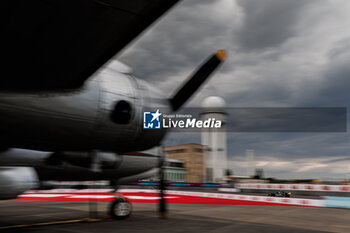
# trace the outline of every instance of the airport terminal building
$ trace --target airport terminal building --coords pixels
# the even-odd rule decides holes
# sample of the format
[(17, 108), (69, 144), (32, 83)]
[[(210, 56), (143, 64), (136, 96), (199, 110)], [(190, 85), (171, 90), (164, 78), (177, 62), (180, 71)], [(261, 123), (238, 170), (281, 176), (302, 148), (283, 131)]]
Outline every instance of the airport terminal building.
[[(198, 144), (184, 144), (180, 145), (164, 147), (163, 149), (166, 154), (168, 160), (174, 159), (178, 160), (183, 161), (184, 168), (186, 169), (186, 178), (185, 182), (192, 183), (201, 183), (206, 182), (206, 174), (205, 157), (205, 153), (206, 147), (202, 145)], [(171, 181), (173, 180), (168, 180)]]

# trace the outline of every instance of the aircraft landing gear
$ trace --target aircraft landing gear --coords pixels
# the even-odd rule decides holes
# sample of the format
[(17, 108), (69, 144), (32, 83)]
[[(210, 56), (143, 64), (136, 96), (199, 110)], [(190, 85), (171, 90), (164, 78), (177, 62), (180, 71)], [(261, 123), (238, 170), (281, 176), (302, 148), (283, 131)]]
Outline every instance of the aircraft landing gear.
[(132, 211), (132, 205), (127, 199), (120, 197), (116, 197), (116, 198), (111, 204), (109, 208), (109, 215), (115, 219), (120, 220), (126, 219), (127, 218), (131, 215)]
[(114, 188), (113, 193), (115, 194), (115, 198), (113, 202), (110, 203), (108, 214), (113, 218), (118, 220), (122, 220), (127, 218), (131, 215), (132, 211), (132, 204), (125, 198), (118, 194), (117, 195), (118, 185), (118, 180), (111, 180), (111, 186), (115, 187)]

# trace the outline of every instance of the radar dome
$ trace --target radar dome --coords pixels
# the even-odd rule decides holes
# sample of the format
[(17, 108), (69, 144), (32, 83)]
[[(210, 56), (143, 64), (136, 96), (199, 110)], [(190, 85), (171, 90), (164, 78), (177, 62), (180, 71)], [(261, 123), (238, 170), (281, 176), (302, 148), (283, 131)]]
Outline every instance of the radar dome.
[(210, 96), (212, 97), (208, 97), (203, 100), (202, 105), (203, 108), (210, 108), (221, 109), (226, 107), (226, 103), (224, 99), (220, 97), (216, 96)]

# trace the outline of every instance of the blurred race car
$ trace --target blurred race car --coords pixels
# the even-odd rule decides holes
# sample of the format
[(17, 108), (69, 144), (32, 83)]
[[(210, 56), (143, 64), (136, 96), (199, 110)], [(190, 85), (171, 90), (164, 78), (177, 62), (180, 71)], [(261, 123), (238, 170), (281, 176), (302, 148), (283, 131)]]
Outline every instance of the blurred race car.
[(291, 192), (277, 191), (276, 192), (272, 192), (268, 194), (268, 196), (277, 197), (291, 197)]

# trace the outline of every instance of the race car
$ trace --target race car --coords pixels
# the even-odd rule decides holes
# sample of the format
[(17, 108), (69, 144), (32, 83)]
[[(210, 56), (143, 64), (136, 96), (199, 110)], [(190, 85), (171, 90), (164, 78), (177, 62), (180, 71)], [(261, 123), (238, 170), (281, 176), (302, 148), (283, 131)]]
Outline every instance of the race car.
[(291, 197), (291, 192), (277, 191), (276, 192), (272, 192), (268, 194), (268, 196), (277, 197)]

